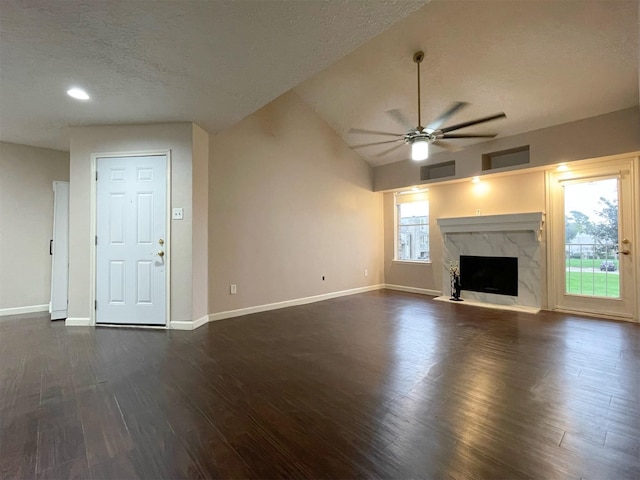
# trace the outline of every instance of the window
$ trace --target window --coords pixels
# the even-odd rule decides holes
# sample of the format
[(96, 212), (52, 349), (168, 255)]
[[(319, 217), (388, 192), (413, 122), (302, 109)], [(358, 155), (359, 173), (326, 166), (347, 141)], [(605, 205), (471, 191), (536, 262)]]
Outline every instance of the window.
[(396, 256), (395, 260), (404, 261), (414, 261), (427, 262), (430, 260), (429, 243), (429, 204), (426, 193), (418, 193), (414, 194), (395, 194), (396, 214), (396, 229), (397, 233), (396, 242)]

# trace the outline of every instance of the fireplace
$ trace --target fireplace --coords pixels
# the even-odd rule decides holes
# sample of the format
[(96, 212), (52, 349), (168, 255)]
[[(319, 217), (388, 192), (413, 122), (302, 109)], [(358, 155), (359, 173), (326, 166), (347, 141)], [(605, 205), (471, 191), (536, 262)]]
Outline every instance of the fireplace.
[(503, 257), (460, 255), (460, 273), (461, 289), (463, 290), (495, 294), (503, 295), (518, 296), (518, 257)]
[[(499, 308), (528, 309), (522, 311), (539, 311), (543, 303), (543, 293), (546, 286), (544, 262), (545, 253), (541, 235), (545, 217), (543, 212), (532, 212), (528, 213), (491, 215), (437, 219), (437, 223), (443, 238), (442, 294), (443, 300), (449, 300), (450, 288), (449, 262), (460, 262), (460, 272), (464, 304), (479, 304)], [(503, 285), (508, 280), (510, 286)], [(485, 265), (477, 265), (479, 261)], [(508, 267), (510, 273), (505, 273)], [(499, 294), (495, 289), (501, 290)]]

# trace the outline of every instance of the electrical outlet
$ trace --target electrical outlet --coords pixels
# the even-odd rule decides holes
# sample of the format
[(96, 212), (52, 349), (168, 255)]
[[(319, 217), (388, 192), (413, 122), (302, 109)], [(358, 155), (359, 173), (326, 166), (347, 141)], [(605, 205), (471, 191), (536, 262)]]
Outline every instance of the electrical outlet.
[(481, 209), (476, 209), (476, 216), (480, 216), (481, 214)]
[(365, 269), (364, 272), (364, 276), (367, 277), (368, 277), (368, 269)]
[(237, 294), (237, 285), (235, 284), (231, 284), (230, 287), (230, 294), (233, 295)]
[(173, 208), (172, 211), (172, 219), (175, 220), (182, 220), (183, 218), (183, 208)]

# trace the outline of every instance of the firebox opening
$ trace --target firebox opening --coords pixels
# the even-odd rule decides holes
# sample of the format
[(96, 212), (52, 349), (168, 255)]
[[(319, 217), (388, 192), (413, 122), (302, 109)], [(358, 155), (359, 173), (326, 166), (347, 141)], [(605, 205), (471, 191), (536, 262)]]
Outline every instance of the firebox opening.
[(518, 261), (517, 257), (500, 257), (472, 256), (460, 255), (460, 275), (461, 289), (463, 290), (514, 296), (518, 296)]

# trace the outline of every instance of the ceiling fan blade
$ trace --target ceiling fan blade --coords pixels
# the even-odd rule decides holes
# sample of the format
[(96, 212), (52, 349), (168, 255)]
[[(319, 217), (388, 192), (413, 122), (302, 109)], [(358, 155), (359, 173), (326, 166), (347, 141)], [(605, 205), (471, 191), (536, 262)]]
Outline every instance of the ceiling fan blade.
[(444, 134), (441, 138), (447, 139), (460, 138), (494, 138), (499, 134)]
[(440, 131), (444, 133), (464, 128), (470, 126), (490, 121), (502, 118), (506, 118), (506, 114), (502, 112), (500, 113), (478, 119), (454, 125), (440, 129)]
[(411, 123), (404, 114), (398, 109), (394, 109), (384, 112), (391, 117), (404, 128), (407, 130), (412, 130), (416, 128), (410, 124)]
[(461, 109), (469, 105), (467, 102), (454, 102), (442, 113), (435, 120), (428, 124), (426, 128), (429, 130), (437, 130), (445, 123), (456, 113)]
[(391, 148), (377, 154), (376, 153), (376, 157), (381, 157), (395, 150), (404, 146), (404, 143), (399, 145), (394, 146)]
[(371, 146), (393, 143), (404, 140), (401, 138), (394, 140), (383, 141), (370, 143), (357, 145), (350, 146), (350, 148), (356, 149), (357, 148), (361, 148)]
[(363, 129), (353, 128), (348, 131), (348, 133), (363, 134), (373, 134), (391, 136), (401, 137), (404, 135), (395, 133), (378, 131), (376, 131)]
[(462, 150), (464, 150), (463, 149), (452, 144), (441, 140), (437, 140), (431, 143), (436, 146), (437, 146), (446, 150), (450, 152), (458, 152)]

